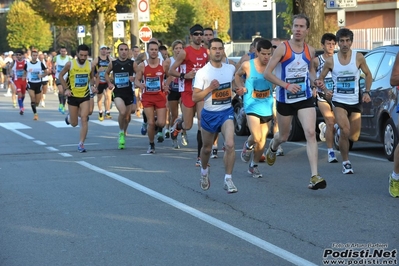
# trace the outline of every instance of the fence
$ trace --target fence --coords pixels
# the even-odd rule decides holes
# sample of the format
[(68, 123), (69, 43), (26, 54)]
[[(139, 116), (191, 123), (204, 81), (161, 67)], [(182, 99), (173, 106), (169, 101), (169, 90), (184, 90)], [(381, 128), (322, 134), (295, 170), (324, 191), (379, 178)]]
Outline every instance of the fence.
[[(354, 39), (352, 47), (354, 49), (365, 49), (370, 50), (377, 47), (384, 45), (390, 45), (399, 44), (399, 27), (392, 28), (386, 28), (364, 29), (356, 29), (352, 30), (354, 34)], [(241, 56), (249, 51), (250, 42), (242, 43), (232, 43), (225, 44), (225, 50), (228, 57), (236, 57)]]

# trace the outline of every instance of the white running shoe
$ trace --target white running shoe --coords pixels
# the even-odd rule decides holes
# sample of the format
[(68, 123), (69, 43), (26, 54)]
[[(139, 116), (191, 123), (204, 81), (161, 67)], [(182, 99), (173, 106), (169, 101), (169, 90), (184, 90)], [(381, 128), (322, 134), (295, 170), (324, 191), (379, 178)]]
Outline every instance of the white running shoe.
[(320, 130), (320, 132), (319, 137), (321, 141), (325, 142), (326, 141), (325, 136), (326, 126), (325, 122), (321, 122), (321, 124), (320, 122), (318, 126)]

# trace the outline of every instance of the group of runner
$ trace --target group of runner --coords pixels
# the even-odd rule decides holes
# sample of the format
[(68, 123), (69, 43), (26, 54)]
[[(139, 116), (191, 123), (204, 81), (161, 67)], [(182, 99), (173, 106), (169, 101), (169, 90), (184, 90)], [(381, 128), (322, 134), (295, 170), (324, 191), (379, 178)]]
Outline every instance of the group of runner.
[[(81, 125), (78, 152), (85, 152), (84, 143), (88, 129), (88, 117), (93, 112), (94, 104), (90, 104), (91, 94), (97, 94), (100, 122), (104, 119), (101, 94), (106, 93), (105, 116), (110, 116), (110, 102), (113, 101), (118, 111), (119, 134), (118, 149), (125, 149), (127, 129), (133, 113), (140, 114), (136, 105), (139, 99), (143, 108), (143, 119), (142, 134), (147, 134), (149, 142), (147, 153), (155, 154), (155, 135), (159, 142), (170, 136), (174, 148), (179, 148), (177, 138), (182, 132), (182, 145), (188, 145), (187, 132), (193, 127), (195, 115), (198, 121), (197, 140), (198, 157), (196, 164), (200, 169), (200, 184), (203, 191), (210, 188), (209, 158), (213, 158), (219, 132), (223, 135), (225, 175), (224, 186), (228, 193), (234, 193), (238, 191), (232, 180), (232, 173), (235, 161), (234, 124), (234, 111), (231, 103), (234, 93), (242, 96), (249, 130), (251, 134), (245, 142), (240, 156), (243, 161), (249, 163), (248, 172), (255, 178), (263, 177), (258, 168), (265, 148), (270, 122), (275, 116), (278, 127), (266, 151), (265, 158), (270, 166), (274, 164), (280, 144), (287, 141), (293, 116), (297, 115), (305, 134), (307, 153), (311, 175), (308, 188), (314, 190), (326, 188), (327, 182), (318, 172), (318, 148), (315, 129), (316, 117), (315, 103), (319, 106), (326, 123), (321, 125), (321, 139), (327, 141), (329, 163), (339, 162), (332, 148), (332, 137), (334, 130), (339, 130), (339, 146), (342, 157), (342, 174), (354, 174), (348, 154), (349, 140), (357, 141), (360, 134), (362, 102), (369, 102), (372, 77), (363, 55), (352, 51), (353, 32), (344, 28), (339, 30), (336, 35), (329, 33), (323, 35), (321, 42), (324, 52), (321, 56), (315, 56), (315, 49), (304, 42), (309, 31), (310, 21), (304, 14), (293, 16), (292, 39), (277, 44), (265, 39), (259, 39), (253, 44), (254, 54), (248, 54), (235, 66), (226, 58), (223, 41), (213, 36), (213, 30), (197, 24), (190, 28), (190, 45), (185, 46), (179, 39), (172, 43), (173, 56), (168, 59), (166, 54), (160, 52), (160, 43), (154, 38), (147, 43), (147, 52), (129, 57), (129, 46), (123, 42), (117, 46), (118, 58), (112, 59), (106, 52), (107, 46), (100, 46), (100, 56), (88, 63), (89, 48), (85, 45), (80, 45), (77, 50), (77, 59), (66, 60), (63, 51), (53, 60), (59, 93), (60, 105), (59, 110), (63, 111), (66, 95), (68, 103), (68, 115), (64, 121), (72, 126)], [(25, 86), (20, 80), (27, 72), (32, 109), (36, 117), (36, 107), (40, 98), (35, 96), (40, 90), (37, 81), (49, 72), (44, 62), (36, 63), (36, 54), (22, 66), (18, 57), (22, 55), (17, 52), (17, 60), (13, 65), (14, 81), (18, 91)], [(391, 174), (390, 194), (398, 196), (397, 175)], [(359, 87), (360, 69), (365, 74), (365, 92)], [(337, 43), (340, 49), (335, 55), (333, 49)], [(178, 116), (179, 104), (183, 116)], [(166, 124), (172, 125), (164, 131)]]

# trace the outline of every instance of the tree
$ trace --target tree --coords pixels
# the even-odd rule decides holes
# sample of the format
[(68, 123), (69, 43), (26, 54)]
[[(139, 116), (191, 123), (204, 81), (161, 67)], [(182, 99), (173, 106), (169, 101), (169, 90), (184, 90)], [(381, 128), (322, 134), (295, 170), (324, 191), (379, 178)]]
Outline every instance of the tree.
[(16, 1), (11, 5), (9, 13), (7, 15), (7, 40), (10, 47), (15, 48), (23, 48), (28, 49), (32, 46), (40, 50), (47, 50), (51, 47), (52, 41), (52, 34), (50, 30), (50, 24), (47, 23), (31, 9), (29, 5), (24, 2), (20, 1)]
[(316, 48), (320, 48), (321, 46), (320, 41), (322, 36), (325, 32), (324, 25), (324, 0), (295, 0), (293, 8), (293, 14), (304, 14), (308, 16), (310, 21), (310, 28), (309, 33), (307, 38), (307, 42), (312, 46)]
[(287, 4), (287, 10), (281, 14), (284, 19), (287, 31), (291, 34), (292, 22), (292, 17), (293, 15), (302, 13), (308, 16), (310, 21), (310, 27), (308, 36), (306, 41), (312, 46), (316, 48), (320, 48), (321, 46), (320, 42), (322, 35), (326, 32), (325, 27), (324, 4), (324, 0), (277, 0), (280, 1), (285, 1)]

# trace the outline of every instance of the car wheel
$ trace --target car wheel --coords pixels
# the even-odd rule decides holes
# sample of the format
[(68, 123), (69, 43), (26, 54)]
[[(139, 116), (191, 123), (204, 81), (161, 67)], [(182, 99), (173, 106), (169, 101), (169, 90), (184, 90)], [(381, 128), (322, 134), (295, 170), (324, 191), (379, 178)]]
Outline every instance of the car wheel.
[(236, 135), (239, 136), (243, 136), (248, 135), (247, 125), (246, 116), (242, 108), (242, 106), (240, 102), (237, 102), (234, 106), (234, 130)]
[[(334, 137), (333, 141), (334, 147), (338, 152), (339, 150), (339, 136), (337, 132), (335, 130), (334, 133)], [(352, 150), (353, 145), (353, 141), (349, 140), (349, 151)]]
[(305, 139), (305, 137), (303, 129), (299, 120), (297, 116), (294, 116), (292, 120), (290, 133), (288, 139), (288, 141), (300, 141), (304, 139)]
[(393, 161), (394, 157), (394, 152), (398, 142), (397, 137), (398, 139), (398, 134), (396, 128), (396, 127), (392, 119), (390, 119), (392, 118), (388, 119), (384, 126), (383, 130), (384, 130), (383, 134), (384, 138), (383, 142), (385, 155), (386, 157), (389, 161)]

